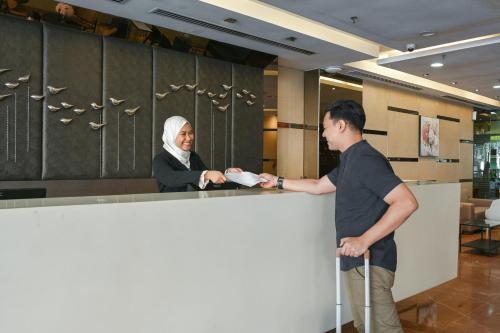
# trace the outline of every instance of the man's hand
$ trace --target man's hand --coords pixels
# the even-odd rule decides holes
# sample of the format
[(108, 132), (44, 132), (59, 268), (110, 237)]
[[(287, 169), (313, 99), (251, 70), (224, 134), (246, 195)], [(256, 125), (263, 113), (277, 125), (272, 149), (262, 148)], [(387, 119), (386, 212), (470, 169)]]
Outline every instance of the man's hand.
[(261, 183), (260, 182), (260, 186), (264, 188), (269, 188), (276, 187), (278, 177), (271, 174), (265, 173), (263, 173), (259, 175), (259, 178), (267, 179), (269, 181)]
[(363, 239), (360, 237), (349, 237), (345, 238), (342, 238), (340, 242), (340, 252), (342, 256), (358, 257), (362, 255), (367, 251), (368, 247), (365, 243)]

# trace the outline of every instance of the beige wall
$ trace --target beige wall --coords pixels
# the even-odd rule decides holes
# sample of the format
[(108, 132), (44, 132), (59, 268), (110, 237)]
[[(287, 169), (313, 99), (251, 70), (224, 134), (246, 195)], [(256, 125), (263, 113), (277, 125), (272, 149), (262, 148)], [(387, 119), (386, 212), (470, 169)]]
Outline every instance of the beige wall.
[[(457, 182), (472, 179), (472, 144), (460, 140), (472, 140), (473, 136), (472, 108), (404, 90), (365, 81), (363, 85), (363, 104), (367, 116), (366, 129), (387, 132), (387, 135), (365, 134), (364, 137), (377, 149), (387, 157), (418, 159), (411, 162), (391, 161), (394, 170), (402, 179), (413, 180), (432, 180)], [(308, 145), (313, 145), (317, 134), (304, 129), (278, 128), (277, 141), (278, 174), (292, 178), (312, 177), (315, 171), (310, 168), (317, 168), (317, 163), (305, 164), (305, 160), (309, 161), (317, 158), (317, 152), (305, 149)], [(278, 122), (304, 124), (304, 84), (305, 80), (304, 72), (280, 67), (278, 81)], [(440, 119), (440, 151), (439, 158), (419, 157), (419, 115), (436, 118), (438, 116), (459, 119), (459, 122)], [(462, 182), (462, 196), (471, 196), (471, 182)], [(389, 111), (389, 106), (412, 111), (417, 114)], [(459, 162), (439, 162), (440, 159), (453, 160), (459, 159)]]
[[(472, 143), (459, 142), (462, 140), (473, 140), (473, 134), (472, 107), (461, 105), (403, 90), (366, 81), (363, 85), (363, 104), (367, 116), (366, 129), (372, 130), (387, 131), (387, 136), (368, 134), (364, 135), (368, 142), (388, 157), (418, 158), (418, 162), (390, 162), (396, 172), (402, 179), (453, 181), (468, 180), (472, 179)], [(443, 116), (459, 119), (460, 122), (439, 119), (440, 128), (440, 148), (439, 159), (459, 159), (459, 163), (439, 163), (437, 158), (419, 157), (418, 153), (419, 115), (431, 117)], [(462, 196), (471, 196), (472, 182), (462, 182)], [(418, 112), (418, 115), (389, 111), (389, 106)]]

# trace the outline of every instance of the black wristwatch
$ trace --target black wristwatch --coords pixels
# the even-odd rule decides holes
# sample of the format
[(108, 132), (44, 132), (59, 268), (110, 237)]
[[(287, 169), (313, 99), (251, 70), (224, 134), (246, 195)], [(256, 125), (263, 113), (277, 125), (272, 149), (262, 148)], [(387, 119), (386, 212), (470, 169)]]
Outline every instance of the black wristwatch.
[(279, 176), (277, 180), (276, 185), (277, 189), (283, 189), (283, 185), (284, 177)]

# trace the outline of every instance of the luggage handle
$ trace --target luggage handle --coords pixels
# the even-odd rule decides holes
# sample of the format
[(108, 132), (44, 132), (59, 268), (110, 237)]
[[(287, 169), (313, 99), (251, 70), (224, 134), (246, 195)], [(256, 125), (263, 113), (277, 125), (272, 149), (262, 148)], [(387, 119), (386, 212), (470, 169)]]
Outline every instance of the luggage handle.
[[(364, 260), (365, 286), (365, 332), (370, 333), (371, 316), (370, 293), (370, 271), (369, 267), (370, 251), (368, 250), (363, 254)], [(341, 333), (342, 329), (341, 313), (341, 309), (342, 305), (341, 300), (340, 262), (341, 252), (341, 248), (337, 248), (336, 251), (336, 332)]]

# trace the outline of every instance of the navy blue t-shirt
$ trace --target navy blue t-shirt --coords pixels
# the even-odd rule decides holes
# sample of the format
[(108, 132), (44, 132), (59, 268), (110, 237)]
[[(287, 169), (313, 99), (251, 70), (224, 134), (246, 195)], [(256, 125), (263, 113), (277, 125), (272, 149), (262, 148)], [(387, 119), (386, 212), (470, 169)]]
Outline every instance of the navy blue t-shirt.
[[(341, 154), (339, 166), (333, 170), (327, 175), (329, 179), (336, 187), (335, 222), (338, 247), (342, 238), (360, 236), (380, 220), (388, 208), (388, 204), (383, 200), (386, 195), (402, 182), (394, 173), (390, 164), (386, 158), (364, 140), (352, 145)], [(393, 232), (375, 243), (370, 248), (370, 264), (388, 269), (395, 272), (397, 263), (397, 255)], [(351, 257), (341, 257), (341, 270), (346, 271), (364, 264), (363, 256), (355, 258)]]

